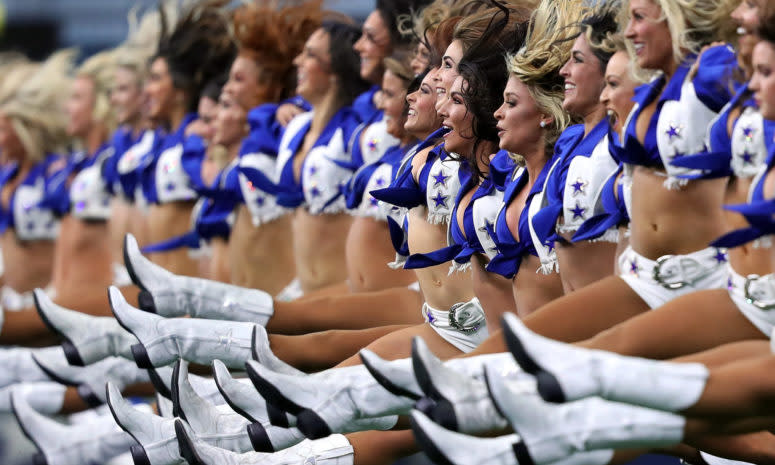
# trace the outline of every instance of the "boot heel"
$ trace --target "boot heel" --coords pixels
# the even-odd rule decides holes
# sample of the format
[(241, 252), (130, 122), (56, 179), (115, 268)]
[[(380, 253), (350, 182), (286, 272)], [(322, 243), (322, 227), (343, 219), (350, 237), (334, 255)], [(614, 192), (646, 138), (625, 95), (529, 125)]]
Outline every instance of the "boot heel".
[(297, 417), (297, 427), (308, 439), (321, 439), (330, 436), (332, 432), (324, 420), (312, 410), (306, 409), (301, 411)]

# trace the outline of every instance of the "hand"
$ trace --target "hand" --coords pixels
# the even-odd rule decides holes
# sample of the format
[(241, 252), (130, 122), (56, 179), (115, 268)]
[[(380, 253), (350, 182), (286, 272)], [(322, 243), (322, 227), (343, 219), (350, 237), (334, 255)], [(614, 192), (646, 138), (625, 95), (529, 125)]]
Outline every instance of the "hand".
[(290, 103), (286, 103), (279, 106), (276, 112), (276, 119), (282, 126), (286, 126), (294, 117), (304, 112), (304, 110), (294, 104)]

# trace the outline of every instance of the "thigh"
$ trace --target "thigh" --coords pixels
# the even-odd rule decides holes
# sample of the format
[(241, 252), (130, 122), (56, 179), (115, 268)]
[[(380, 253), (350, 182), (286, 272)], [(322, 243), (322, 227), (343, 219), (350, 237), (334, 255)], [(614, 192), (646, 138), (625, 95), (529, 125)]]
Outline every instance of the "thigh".
[(525, 325), (535, 332), (550, 338), (570, 343), (584, 340), (594, 336), (600, 332), (649, 310), (647, 305), (620, 277), (610, 276), (550, 302), (524, 318)]
[(704, 351), (672, 359), (671, 361), (682, 363), (701, 363), (707, 366), (711, 370), (730, 363), (734, 363), (746, 359), (764, 356), (771, 354), (770, 342), (764, 338), (759, 340), (748, 340), (726, 344)]
[[(411, 357), (411, 352), (412, 340), (417, 336), (421, 337), (426, 343), (432, 352), (440, 358), (445, 359), (460, 355), (462, 352), (457, 348), (443, 339), (433, 329), (429, 324), (423, 324), (405, 328), (391, 333), (376, 340), (366, 347), (381, 357), (390, 360), (392, 360)], [(347, 366), (361, 363), (360, 359), (357, 355), (344, 361), (340, 366)]]
[(610, 329), (585, 342), (584, 346), (607, 350), (628, 355), (659, 359), (668, 359), (703, 351), (723, 344), (752, 339), (766, 339), (764, 335), (742, 314), (724, 289), (716, 289), (695, 292), (678, 298), (657, 309), (642, 314)]

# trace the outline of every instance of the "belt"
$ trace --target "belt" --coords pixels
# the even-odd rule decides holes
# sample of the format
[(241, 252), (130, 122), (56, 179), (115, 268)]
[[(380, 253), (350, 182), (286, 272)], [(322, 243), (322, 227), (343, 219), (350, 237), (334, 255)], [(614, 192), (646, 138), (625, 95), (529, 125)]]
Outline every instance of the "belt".
[(484, 311), (477, 298), (470, 301), (457, 303), (453, 305), (446, 311), (434, 309), (426, 304), (423, 307), (423, 314), (427, 322), (433, 326), (442, 329), (452, 329), (465, 334), (471, 334), (477, 332), (482, 326), (486, 325), (486, 320)]
[(731, 292), (735, 292), (742, 295), (748, 304), (752, 305), (761, 310), (768, 311), (775, 309), (775, 278), (772, 273), (763, 276), (752, 274), (745, 277), (731, 270), (729, 282)]

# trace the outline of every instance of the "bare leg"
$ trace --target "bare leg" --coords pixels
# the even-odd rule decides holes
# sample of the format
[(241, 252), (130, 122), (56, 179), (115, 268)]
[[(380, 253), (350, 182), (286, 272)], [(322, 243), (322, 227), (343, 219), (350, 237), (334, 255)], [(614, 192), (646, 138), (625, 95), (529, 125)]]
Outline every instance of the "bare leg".
[(355, 355), (363, 347), (384, 336), (408, 326), (396, 325), (360, 330), (333, 330), (294, 336), (280, 335), (270, 335), (269, 339), (271, 348), (274, 354), (282, 360), (303, 371), (312, 372), (330, 368), (346, 359)]
[[(374, 341), (366, 347), (381, 357), (391, 360), (411, 357), (411, 341), (416, 336), (422, 337), (431, 350), (435, 354), (443, 359), (448, 359), (460, 354), (460, 350), (439, 336), (428, 323), (420, 325), (411, 326), (391, 333)], [(337, 367), (357, 365), (361, 364), (361, 358), (357, 354), (341, 362)]]
[(719, 289), (695, 292), (676, 299), (659, 308), (633, 318), (609, 329), (581, 344), (586, 347), (607, 350), (622, 354), (657, 359), (668, 359), (705, 350), (719, 345), (737, 341), (755, 339), (763, 340), (768, 337), (759, 330), (742, 314), (731, 300), (726, 290)]
[(354, 465), (389, 465), (393, 463), (397, 460), (415, 453), (419, 451), (415, 443), (412, 431), (408, 430), (401, 430), (399, 431), (371, 431), (348, 434), (347, 438), (353, 447), (354, 451)]
[(299, 334), (336, 329), (348, 330), (372, 328), (380, 326), (413, 324), (422, 323), (421, 307), (423, 302), (422, 296), (417, 292), (404, 287), (400, 287), (380, 291), (358, 294), (351, 294), (323, 297), (295, 302), (275, 302), (275, 313), (266, 326), (268, 332), (279, 334)]

